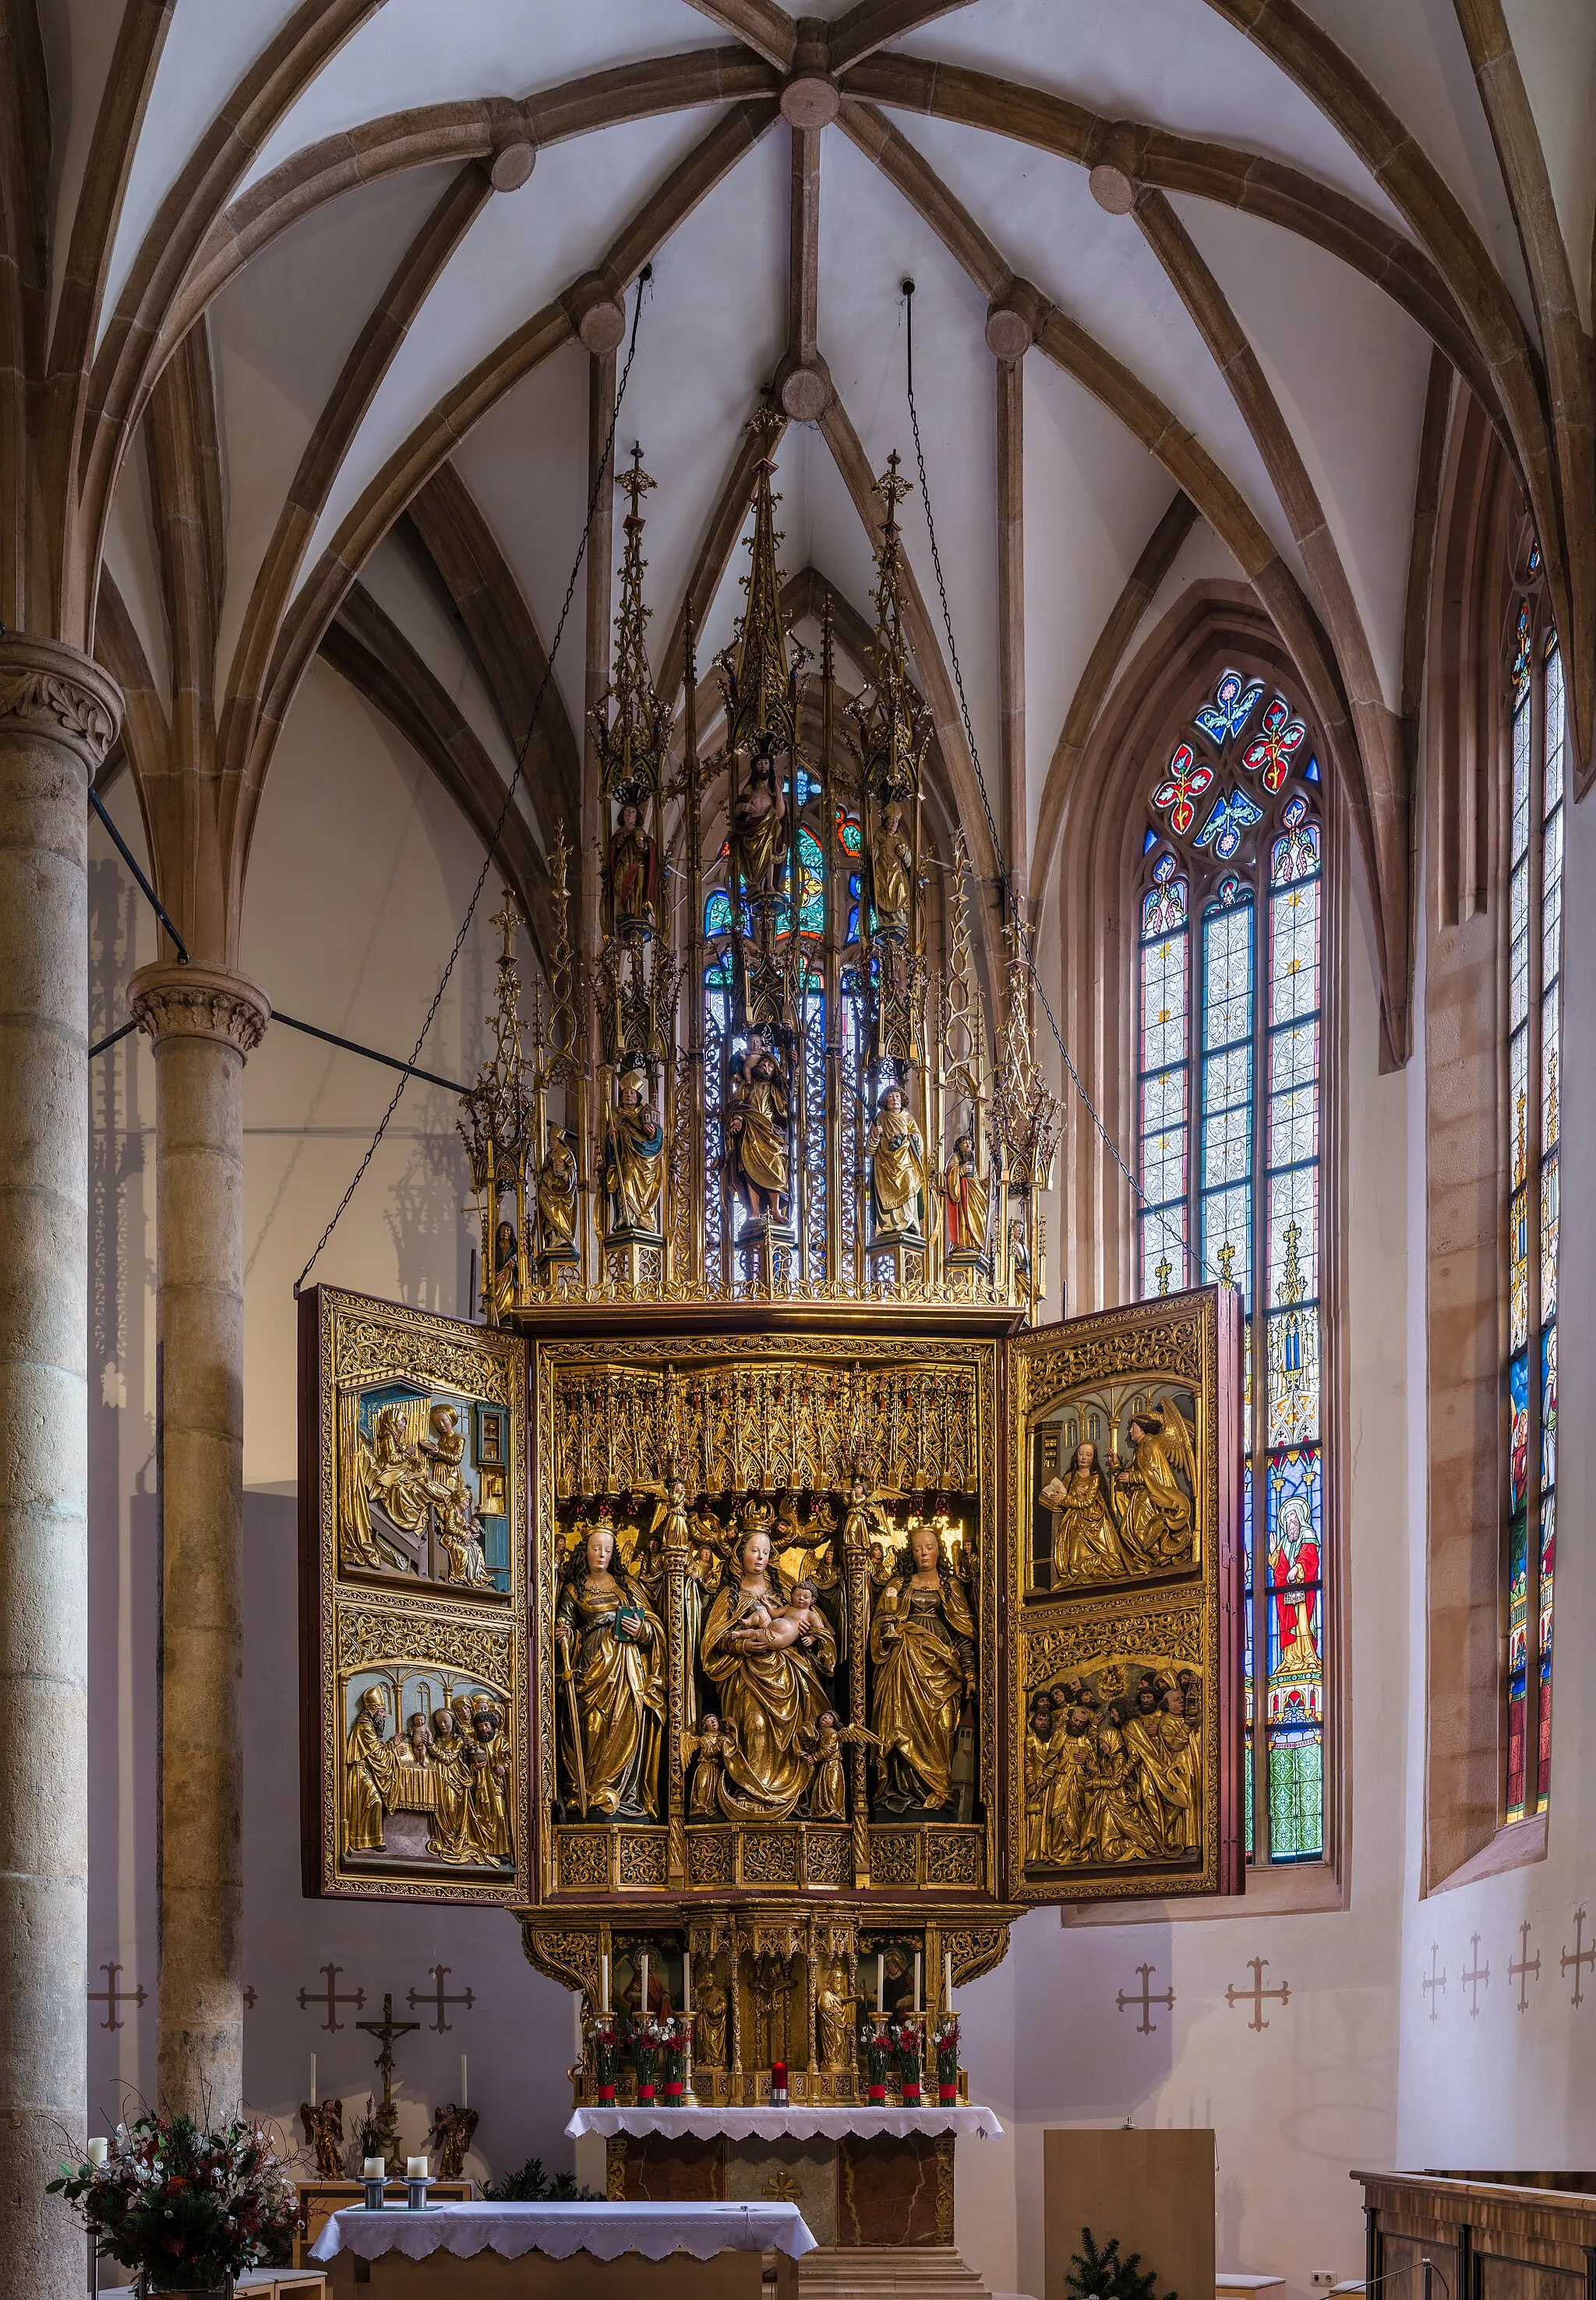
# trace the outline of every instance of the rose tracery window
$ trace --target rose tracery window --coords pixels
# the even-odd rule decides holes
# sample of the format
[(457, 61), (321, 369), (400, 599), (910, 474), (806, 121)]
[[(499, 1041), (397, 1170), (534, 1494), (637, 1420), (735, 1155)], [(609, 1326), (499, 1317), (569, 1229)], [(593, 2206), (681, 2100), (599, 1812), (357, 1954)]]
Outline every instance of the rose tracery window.
[(1506, 1817), (1510, 1822), (1547, 1809), (1550, 1793), (1553, 1589), (1556, 1542), (1557, 1332), (1560, 1124), (1560, 979), (1565, 750), (1564, 673), (1557, 635), (1546, 616), (1538, 551), (1532, 550), (1527, 570), (1531, 587), (1517, 612), (1511, 656), (1507, 929), (1508, 1087), (1504, 1151), (1508, 1247), (1506, 1574)]
[(1243, 1482), (1246, 1585), (1247, 1853), (1256, 1864), (1319, 1861), (1326, 1855), (1325, 1481), (1320, 1297), (1324, 830), (1319, 767), (1302, 716), (1263, 679), (1227, 669), (1151, 786), (1139, 888), (1137, 1093), (1138, 1289), (1143, 1297), (1220, 1279), (1240, 1289), (1246, 1314), (1246, 1471)]

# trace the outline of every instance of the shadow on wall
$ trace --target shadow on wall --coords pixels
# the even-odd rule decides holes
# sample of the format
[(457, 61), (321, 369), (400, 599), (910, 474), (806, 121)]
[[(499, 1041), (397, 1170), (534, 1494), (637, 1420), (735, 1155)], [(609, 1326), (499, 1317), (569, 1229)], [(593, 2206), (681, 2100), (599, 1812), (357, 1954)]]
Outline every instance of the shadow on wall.
[(555, 2169), (574, 2162), (572, 2145), (562, 2137), (570, 2096), (565, 2073), (574, 2056), (573, 1997), (526, 1962), (515, 1921), (503, 1911), (450, 1906), (415, 1907), (305, 1899), (301, 1891), (297, 1502), (292, 1497), (246, 1492), (244, 1520), (245, 1946), (246, 2088), (253, 2106), (279, 2120), (303, 2146), (297, 2108), (309, 2092), (312, 2054), (317, 2056), (317, 2094), (344, 2099), (346, 2137), (373, 2084), (377, 2042), (354, 2024), (381, 2015), (384, 1992), (393, 1994), (395, 2015), (420, 2024), (395, 2046), (401, 2133), (407, 2150), (422, 2150), (432, 2112), (460, 2096), (461, 2055), (469, 2056), (469, 2100), (481, 2119), (468, 2172), (501, 2177), (536, 2153)]

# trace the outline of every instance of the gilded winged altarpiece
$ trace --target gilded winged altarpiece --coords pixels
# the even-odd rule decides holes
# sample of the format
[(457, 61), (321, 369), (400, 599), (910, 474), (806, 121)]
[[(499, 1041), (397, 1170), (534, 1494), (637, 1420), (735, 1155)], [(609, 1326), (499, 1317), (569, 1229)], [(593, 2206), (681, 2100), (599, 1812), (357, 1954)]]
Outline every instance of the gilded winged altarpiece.
[(857, 2099), (878, 2023), (927, 2015), (1003, 1955), (1012, 1918), (1033, 1902), (1239, 1890), (1238, 1321), (1234, 1296), (1216, 1289), (1041, 1328), (1042, 1218), (1062, 1114), (1035, 1062), (1019, 938), (984, 989), (967, 860), (937, 853), (924, 788), (931, 733), (900, 628), (896, 464), (883, 476), (877, 628), (862, 689), (843, 704), (827, 622), (816, 678), (782, 615), (768, 440), (761, 434), (746, 611), (720, 662), (726, 738), (711, 760), (698, 757), (691, 614), (682, 721), (673, 727), (647, 671), (640, 457), (622, 483), (628, 496), (614, 682), (595, 725), (607, 817), (603, 915), (591, 949), (574, 948), (565, 857), (556, 850), (547, 976), (524, 1023), (508, 897), (490, 1054), (461, 1117), (480, 1228), (479, 1324), (320, 1288), (301, 1300), (306, 1890), (328, 1896), (500, 1902), (520, 1920), (528, 1958), (584, 1996), (580, 2098), (602, 2084), (615, 2019), (692, 2015), (691, 2087), (709, 2103), (757, 2100), (779, 2061), (799, 2100)]

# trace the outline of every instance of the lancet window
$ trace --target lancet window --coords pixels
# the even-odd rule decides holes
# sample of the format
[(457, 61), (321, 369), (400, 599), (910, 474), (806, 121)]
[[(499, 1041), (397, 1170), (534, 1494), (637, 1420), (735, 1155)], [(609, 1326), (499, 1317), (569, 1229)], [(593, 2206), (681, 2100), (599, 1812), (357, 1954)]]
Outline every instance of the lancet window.
[(1256, 1864), (1286, 1864), (1323, 1859), (1326, 1846), (1325, 1470), (1321, 1299), (1324, 829), (1320, 770), (1303, 716), (1269, 682), (1227, 669), (1151, 784), (1138, 892), (1137, 1011), (1138, 1291), (1145, 1297), (1218, 1280), (1239, 1289), (1245, 1307), (1247, 1462), (1243, 1496), (1246, 1568), (1247, 1854)]
[(1506, 862), (1508, 1084), (1504, 1154), (1508, 1277), (1506, 1381), (1508, 1431), (1506, 1480), (1506, 1818), (1511, 1822), (1546, 1809), (1550, 1796), (1553, 1601), (1557, 1521), (1557, 1432), (1562, 861), (1565, 811), (1565, 706), (1561, 649), (1545, 608), (1538, 550), (1531, 549), (1528, 589), (1517, 612), (1510, 664), (1510, 766)]

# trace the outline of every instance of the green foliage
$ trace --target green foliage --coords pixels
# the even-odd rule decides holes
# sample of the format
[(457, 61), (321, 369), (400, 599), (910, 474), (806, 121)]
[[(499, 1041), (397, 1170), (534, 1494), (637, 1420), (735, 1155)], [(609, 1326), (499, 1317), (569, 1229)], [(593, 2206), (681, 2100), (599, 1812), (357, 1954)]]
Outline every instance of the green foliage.
[[(1157, 2300), (1155, 2273), (1141, 2271), (1139, 2252), (1121, 2259), (1118, 2238), (1111, 2238), (1099, 2250), (1089, 2228), (1082, 2228), (1083, 2252), (1072, 2255), (1071, 2267), (1065, 2282), (1066, 2300)], [(1174, 2292), (1164, 2295), (1162, 2300), (1178, 2300)]]
[(592, 2190), (578, 2187), (573, 2172), (563, 2171), (545, 2176), (541, 2158), (533, 2156), (517, 2171), (507, 2175), (501, 2183), (485, 2183), (483, 2194), (487, 2200), (510, 2203), (542, 2202), (602, 2201)]
[(142, 2271), (151, 2290), (216, 2290), (251, 2267), (289, 2260), (297, 2203), (294, 2184), (266, 2127), (241, 2119), (212, 2131), (187, 2115), (147, 2114), (117, 2127), (104, 2165), (65, 2164), (46, 2192), (62, 2195), (76, 2207), (96, 2238), (99, 2256), (119, 2260)]

